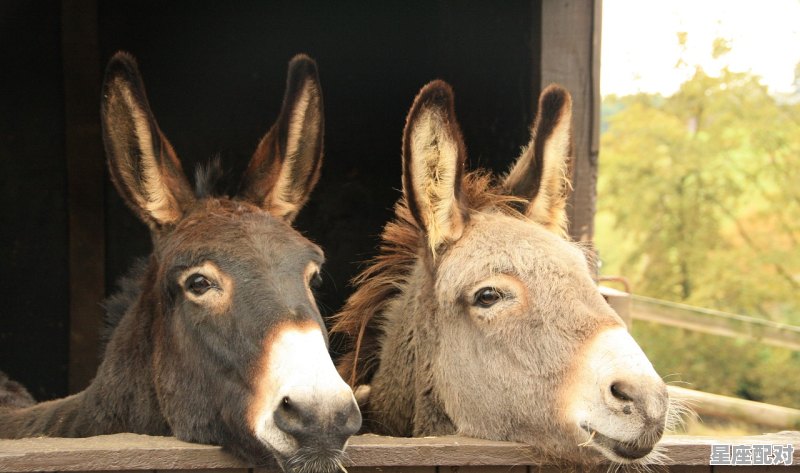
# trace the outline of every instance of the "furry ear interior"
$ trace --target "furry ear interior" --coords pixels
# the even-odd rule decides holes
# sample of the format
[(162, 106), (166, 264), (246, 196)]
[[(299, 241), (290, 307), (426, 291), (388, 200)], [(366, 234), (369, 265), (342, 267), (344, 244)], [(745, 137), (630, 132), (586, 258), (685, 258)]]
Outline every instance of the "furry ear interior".
[(425, 85), (417, 96), (408, 114), (403, 137), (403, 193), (411, 213), (426, 234), (429, 246), (434, 253), (440, 244), (458, 239), (461, 235), (465, 221), (465, 213), (461, 203), (461, 189), (466, 152), (460, 128), (455, 117), (453, 91), (447, 83), (437, 80)]
[(571, 97), (567, 90), (557, 85), (550, 85), (540, 95), (537, 114), (532, 129), (531, 140), (504, 180), (504, 186), (510, 194), (526, 199), (529, 203), (525, 212), (531, 218), (556, 233), (565, 236), (567, 223), (565, 207), (570, 187), (570, 171)]
[(240, 196), (250, 201), (279, 218), (291, 223), (305, 203), (319, 178), (323, 152), (324, 118), (322, 92), (315, 61), (304, 55), (297, 55), (289, 63), (286, 89), (281, 111), (276, 122), (260, 142), (244, 174)]
[(101, 111), (103, 135), (111, 179), (121, 196), (143, 221), (153, 229), (176, 223), (194, 198), (189, 184), (183, 172), (182, 167), (172, 147), (159, 128), (148, 104), (143, 83), (134, 58), (127, 53), (119, 52), (111, 58), (105, 73)]

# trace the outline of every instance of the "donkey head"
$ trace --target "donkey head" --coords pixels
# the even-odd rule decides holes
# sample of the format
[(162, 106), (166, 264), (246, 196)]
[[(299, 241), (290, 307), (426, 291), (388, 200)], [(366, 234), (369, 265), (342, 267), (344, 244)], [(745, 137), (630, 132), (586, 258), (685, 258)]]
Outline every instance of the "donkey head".
[(291, 60), (282, 110), (275, 124), (260, 142), (244, 176), (242, 189), (236, 198), (195, 195), (169, 142), (160, 130), (151, 111), (135, 61), (125, 53), (117, 53), (107, 67), (103, 90), (102, 123), (111, 179), (128, 205), (150, 228), (154, 244), (141, 297), (135, 307), (142, 324), (150, 326), (151, 339), (140, 342), (152, 350), (153, 386), (161, 414), (178, 439), (224, 445), (248, 460), (263, 463), (273, 454), (285, 469), (301, 471), (310, 463), (323, 472), (337, 471), (346, 439), (360, 428), (361, 417), (351, 391), (336, 372), (327, 350), (327, 333), (311, 292), (323, 262), (322, 250), (289, 226), (318, 180), (323, 150), (323, 103), (315, 62), (302, 55)]
[[(628, 463), (647, 455), (664, 432), (668, 401), (665, 385), (627, 331), (625, 325), (603, 299), (591, 276), (589, 263), (579, 247), (565, 239), (565, 216), (572, 99), (564, 89), (552, 85), (542, 93), (530, 143), (507, 175), (493, 188), (486, 175), (463, 173), (466, 151), (454, 111), (453, 96), (449, 85), (436, 80), (422, 89), (409, 113), (403, 139), (403, 195), (423, 241), (422, 263), (410, 279), (410, 292), (419, 292), (415, 331), (416, 394), (415, 427), (418, 434), (429, 418), (447, 418), (455, 431), (470, 436), (526, 442), (564, 459), (603, 458), (598, 453), (615, 462)], [(444, 415), (431, 415), (439, 409)]]

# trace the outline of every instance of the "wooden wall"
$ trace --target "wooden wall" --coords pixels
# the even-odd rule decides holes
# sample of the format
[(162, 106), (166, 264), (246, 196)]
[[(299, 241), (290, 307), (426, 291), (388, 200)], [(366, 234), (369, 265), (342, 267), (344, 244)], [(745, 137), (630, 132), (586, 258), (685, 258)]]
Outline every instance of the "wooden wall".
[[(272, 123), (280, 105), (287, 61), (297, 52), (306, 52), (318, 60), (326, 107), (326, 153), (321, 182), (296, 225), (326, 250), (325, 282), (318, 296), (324, 313), (332, 314), (352, 290), (347, 282), (374, 252), (379, 234), (400, 188), (400, 139), (406, 113), (419, 87), (436, 77), (449, 81), (456, 91), (456, 107), (469, 150), (470, 164), (504, 171), (528, 139), (528, 130), (541, 84), (562, 80), (575, 94), (578, 177), (590, 175), (595, 157), (591, 148), (593, 111), (598, 1), (514, 0), (503, 2), (440, 0), (429, 2), (322, 2), (70, 0), (39, 2), (0, 0), (2, 52), (8, 74), (3, 74), (1, 149), (2, 153), (4, 223), (0, 232), (0, 276), (6, 302), (0, 311), (0, 368), (30, 387), (40, 400), (82, 388), (94, 373), (101, 301), (135, 258), (148, 254), (149, 238), (145, 227), (127, 210), (106, 178), (98, 135), (99, 74), (108, 58), (119, 49), (129, 50), (138, 58), (154, 113), (188, 170), (219, 153), (229, 174), (231, 190), (260, 137)], [(592, 207), (581, 204), (577, 238), (589, 238)], [(593, 183), (579, 186), (580, 202), (593, 202)]]
[(0, 369), (25, 382), (37, 398), (46, 398), (66, 392), (67, 328), (69, 324), (68, 225), (66, 178), (67, 167), (64, 157), (65, 122), (62, 66), (60, 44), (60, 4), (58, 0), (35, 2), (3, 0), (0, 4), (0, 146), (0, 216), (0, 299)]

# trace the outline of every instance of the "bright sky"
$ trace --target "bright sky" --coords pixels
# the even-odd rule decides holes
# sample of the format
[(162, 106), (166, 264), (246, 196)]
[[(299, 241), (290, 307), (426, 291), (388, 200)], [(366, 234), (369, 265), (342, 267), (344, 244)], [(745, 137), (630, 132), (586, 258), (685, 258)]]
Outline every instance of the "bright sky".
[[(772, 92), (789, 92), (794, 78), (794, 69), (800, 58), (800, 0), (603, 0), (601, 71), (601, 94), (625, 95), (638, 92), (659, 92), (665, 95), (675, 92), (680, 84), (692, 75), (693, 67), (674, 68), (682, 54), (677, 38), (677, 32), (684, 31), (688, 33), (687, 49), (683, 60), (692, 66), (699, 64), (710, 74), (727, 64), (734, 71), (751, 71), (760, 76)], [(728, 38), (732, 50), (718, 61), (711, 59), (711, 44), (716, 37)]]

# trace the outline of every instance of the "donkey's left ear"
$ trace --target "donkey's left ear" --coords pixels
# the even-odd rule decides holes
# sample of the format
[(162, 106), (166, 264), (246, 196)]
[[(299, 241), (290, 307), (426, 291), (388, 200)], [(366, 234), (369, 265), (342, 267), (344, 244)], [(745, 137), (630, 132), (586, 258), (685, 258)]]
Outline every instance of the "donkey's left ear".
[(408, 115), (403, 136), (403, 174), (402, 178), (404, 198), (413, 216), (425, 233), (431, 251), (435, 253), (440, 244), (458, 239), (462, 234), (465, 222), (465, 213), (462, 201), (462, 180), (466, 154), (461, 131), (456, 119), (454, 108), (454, 98), (451, 86), (437, 79), (423, 87), (417, 96)]
[(101, 123), (110, 176), (119, 193), (134, 212), (155, 232), (174, 224), (183, 217), (183, 213), (194, 203), (194, 195), (175, 152), (159, 128), (149, 106), (142, 79), (135, 60), (128, 53), (118, 52), (110, 60), (105, 73), (101, 106)]
[(565, 207), (570, 187), (570, 170), (571, 96), (565, 89), (557, 85), (550, 85), (541, 93), (537, 113), (532, 129), (531, 140), (504, 180), (504, 186), (509, 194), (525, 199), (529, 202), (525, 214), (552, 231), (565, 237), (567, 224)]
[(297, 55), (289, 63), (286, 89), (281, 111), (276, 122), (260, 142), (244, 174), (240, 196), (250, 201), (279, 218), (291, 223), (307, 200), (319, 177), (322, 160), (324, 127), (323, 100), (316, 64), (309, 56)]

